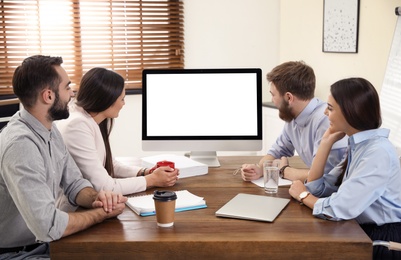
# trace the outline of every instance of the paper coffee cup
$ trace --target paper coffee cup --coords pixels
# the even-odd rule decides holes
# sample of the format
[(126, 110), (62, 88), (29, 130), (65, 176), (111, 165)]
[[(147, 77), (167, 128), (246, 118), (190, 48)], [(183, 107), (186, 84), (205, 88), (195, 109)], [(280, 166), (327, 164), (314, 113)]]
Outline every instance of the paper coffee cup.
[(170, 227), (174, 225), (175, 204), (176, 202), (177, 197), (175, 192), (173, 191), (158, 191), (156, 190), (153, 197), (155, 205), (157, 224), (158, 226), (163, 227)]

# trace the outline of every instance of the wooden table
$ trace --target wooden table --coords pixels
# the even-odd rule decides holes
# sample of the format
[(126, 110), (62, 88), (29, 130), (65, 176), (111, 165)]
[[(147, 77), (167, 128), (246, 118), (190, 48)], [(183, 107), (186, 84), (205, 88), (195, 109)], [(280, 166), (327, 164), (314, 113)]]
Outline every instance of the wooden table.
[[(301, 205), (293, 199), (276, 219), (273, 223), (215, 217), (215, 212), (238, 193), (245, 193), (263, 195), (267, 196), (263, 189), (251, 183), (243, 182), (239, 175), (234, 176), (233, 171), (243, 163), (250, 163), (257, 162), (260, 157), (236, 157), (220, 157), (221, 168), (209, 168), (209, 173), (206, 175), (182, 179), (170, 190), (177, 190), (186, 189), (195, 194), (204, 197), (208, 207), (204, 209), (175, 213), (175, 226), (171, 228), (159, 228), (156, 223), (155, 216), (145, 217), (140, 217), (127, 208), (118, 218), (108, 220), (89, 229), (54, 242), (50, 243), (51, 259), (93, 259), (98, 258), (111, 259), (263, 259), (339, 259), (371, 259), (372, 245), (371, 241), (355, 221), (334, 222), (320, 219), (312, 216), (311, 209)], [(288, 192), (288, 187), (280, 187), (276, 197), (291, 198)], [(290, 164), (300, 166), (299, 162), (291, 159)], [(141, 194), (151, 194), (154, 190), (149, 190)]]

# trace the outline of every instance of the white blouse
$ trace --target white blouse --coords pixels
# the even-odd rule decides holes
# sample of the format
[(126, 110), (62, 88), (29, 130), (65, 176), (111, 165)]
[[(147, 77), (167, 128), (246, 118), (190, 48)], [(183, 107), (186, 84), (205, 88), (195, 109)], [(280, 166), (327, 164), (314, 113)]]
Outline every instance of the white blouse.
[(115, 192), (120, 192), (124, 195), (139, 192), (146, 190), (146, 179), (143, 177), (136, 177), (141, 168), (138, 166), (129, 166), (121, 163), (113, 159), (114, 170), (115, 178), (112, 178), (104, 168), (106, 156), (106, 151), (104, 142), (98, 125), (95, 121), (85, 110), (77, 106), (73, 100), (70, 104), (70, 115), (68, 119), (58, 121), (56, 124), (63, 137), (65, 143), (68, 149), (82, 173), (84, 178), (88, 179), (97, 191), (102, 189), (107, 190), (112, 190)]

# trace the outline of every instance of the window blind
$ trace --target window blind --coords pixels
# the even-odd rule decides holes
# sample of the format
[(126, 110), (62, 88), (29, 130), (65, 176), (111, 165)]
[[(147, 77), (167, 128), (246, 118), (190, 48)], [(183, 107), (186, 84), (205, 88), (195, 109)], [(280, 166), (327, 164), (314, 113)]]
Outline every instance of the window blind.
[(141, 88), (141, 73), (144, 68), (183, 68), (184, 57), (183, 44), (183, 2), (178, 0), (43, 0), (1, 0), (0, 61), (0, 94), (8, 94), (12, 93), (11, 79), (15, 69), (27, 56), (39, 54), (63, 57), (63, 65), (71, 79), (73, 89), (77, 90), (79, 82), (83, 74), (91, 68), (98, 66), (114, 70), (125, 78), (127, 89), (136, 89)]
[(400, 72), (401, 68), (401, 7), (396, 7), (395, 12), (397, 19), (391, 47), (388, 60), (380, 95), (380, 102), (383, 122), (381, 127), (390, 129), (389, 139), (396, 147), (400, 156), (401, 156), (401, 123), (400, 121), (401, 109), (399, 104), (401, 96), (401, 76)]

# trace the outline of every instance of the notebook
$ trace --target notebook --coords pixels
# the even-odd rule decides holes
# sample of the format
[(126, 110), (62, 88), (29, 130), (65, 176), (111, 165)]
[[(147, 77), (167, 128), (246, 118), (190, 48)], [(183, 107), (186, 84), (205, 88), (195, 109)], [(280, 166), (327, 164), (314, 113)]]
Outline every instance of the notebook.
[(216, 212), (216, 216), (220, 217), (235, 218), (249, 220), (262, 221), (269, 222), (273, 222), (275, 219), (286, 206), (289, 203), (290, 199), (272, 197), (261, 195), (255, 195), (249, 194), (239, 193)]
[[(205, 208), (207, 207), (206, 203), (203, 197), (197, 196), (191, 193), (187, 190), (181, 190), (175, 192), (177, 196), (175, 213), (176, 212)], [(155, 215), (155, 209), (153, 197), (153, 194), (147, 194), (149, 195), (144, 195), (129, 197), (126, 203), (127, 206), (137, 214), (141, 216), (148, 216)]]

